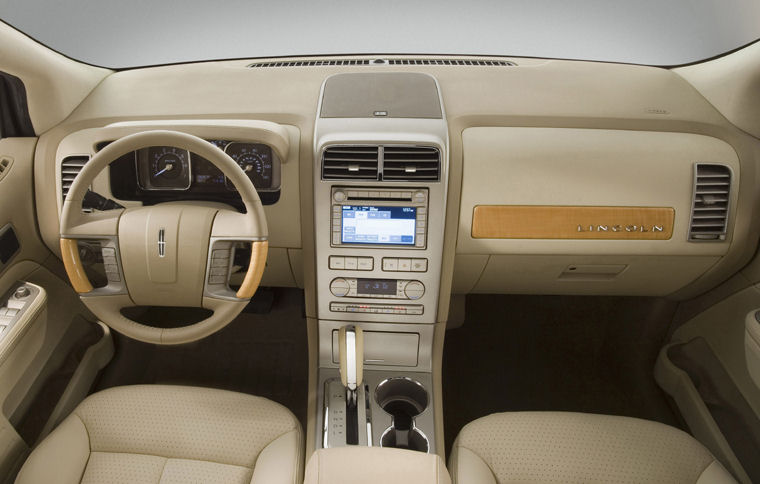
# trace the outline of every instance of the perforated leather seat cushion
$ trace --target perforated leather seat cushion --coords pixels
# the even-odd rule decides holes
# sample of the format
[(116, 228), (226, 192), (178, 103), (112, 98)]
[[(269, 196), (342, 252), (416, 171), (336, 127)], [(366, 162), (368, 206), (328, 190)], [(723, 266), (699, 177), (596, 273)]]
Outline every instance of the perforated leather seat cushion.
[(702, 445), (685, 432), (656, 422), (624, 417), (563, 412), (518, 412), (495, 414), (479, 419), (465, 426), (460, 433), (453, 447), (449, 465), (453, 482), (462, 484), (564, 482), (605, 483), (619, 482), (680, 483), (713, 482), (734, 482), (728, 473)]
[(302, 435), (299, 422), (285, 407), (264, 398), (214, 389), (156, 385), (141, 385), (110, 389), (87, 397), (29, 457), (16, 481), (21, 484), (46, 482), (97, 483), (163, 483), (183, 482), (224, 483), (294, 483), (300, 481), (302, 466)]

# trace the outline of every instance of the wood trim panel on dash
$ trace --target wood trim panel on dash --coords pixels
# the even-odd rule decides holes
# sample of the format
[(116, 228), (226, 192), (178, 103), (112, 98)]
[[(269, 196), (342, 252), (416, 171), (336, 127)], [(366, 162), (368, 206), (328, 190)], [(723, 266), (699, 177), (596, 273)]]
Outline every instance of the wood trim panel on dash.
[(476, 239), (486, 238), (495, 239), (558, 239), (635, 240), (667, 240), (672, 238), (675, 210), (669, 207), (548, 206), (479, 205), (474, 207), (471, 236)]

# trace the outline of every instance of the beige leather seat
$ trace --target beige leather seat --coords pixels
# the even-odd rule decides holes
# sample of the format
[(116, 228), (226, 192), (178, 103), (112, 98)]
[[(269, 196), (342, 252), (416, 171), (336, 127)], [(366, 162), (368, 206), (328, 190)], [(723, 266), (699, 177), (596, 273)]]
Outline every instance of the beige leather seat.
[(215, 389), (157, 385), (141, 385), (114, 388), (90, 395), (32, 452), (17, 478), (18, 484), (63, 483), (176, 483), (183, 482), (222, 483), (289, 484), (300, 483), (302, 475), (302, 434), (299, 422), (285, 407), (264, 398)]
[(677, 429), (659, 423), (632, 418), (589, 414), (554, 412), (518, 412), (494, 414), (477, 420), (465, 426), (460, 433), (452, 449), (449, 467), (454, 484), (490, 484), (554, 482), (613, 483), (731, 483), (736, 482), (709, 451), (689, 435)]

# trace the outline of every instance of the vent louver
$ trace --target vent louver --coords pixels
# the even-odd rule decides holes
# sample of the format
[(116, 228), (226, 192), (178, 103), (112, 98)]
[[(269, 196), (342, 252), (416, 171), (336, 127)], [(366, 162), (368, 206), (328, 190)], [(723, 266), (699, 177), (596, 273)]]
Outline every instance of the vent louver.
[(338, 59), (316, 60), (282, 61), (256, 62), (247, 66), (250, 68), (265, 68), (298, 67), (341, 66), (396, 65), (435, 66), (473, 66), (496, 67), (506, 67), (517, 66), (514, 62), (503, 60), (454, 59), (448, 58), (409, 58), (405, 59)]
[(714, 164), (696, 164), (695, 173), (694, 195), (691, 222), (689, 236), (690, 241), (706, 241), (725, 240), (731, 184), (731, 171), (727, 166)]
[(408, 145), (410, 146), (331, 146), (325, 149), (322, 156), (322, 180), (341, 180), (345, 179), (366, 180), (404, 181), (412, 180), (425, 181), (438, 181), (440, 177), (440, 151), (434, 147)]
[(323, 153), (322, 166), (322, 178), (328, 180), (356, 179), (357, 180), (375, 180), (378, 178), (379, 150), (378, 146), (333, 146), (325, 149)]
[(389, 181), (404, 180), (414, 180), (435, 181), (439, 180), (440, 166), (440, 154), (438, 149), (430, 147), (404, 146), (405, 147), (392, 146), (384, 147), (382, 178)]
[(71, 186), (75, 178), (89, 160), (89, 156), (70, 156), (63, 159), (61, 163), (61, 182), (62, 200), (65, 200)]

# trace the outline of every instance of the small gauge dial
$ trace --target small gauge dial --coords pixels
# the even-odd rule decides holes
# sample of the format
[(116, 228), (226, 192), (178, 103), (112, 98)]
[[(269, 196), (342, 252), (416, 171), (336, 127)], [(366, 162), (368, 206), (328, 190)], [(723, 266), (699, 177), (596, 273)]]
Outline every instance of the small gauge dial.
[(147, 149), (146, 159), (148, 172), (148, 176), (145, 183), (145, 188), (150, 189), (161, 189), (184, 190), (188, 189), (190, 185), (190, 165), (189, 161), (190, 157), (188, 151), (173, 147), (163, 146), (165, 147), (152, 147)]
[[(235, 161), (251, 180), (257, 189), (267, 189), (272, 187), (272, 176), (273, 170), (272, 151), (270, 147), (262, 144), (241, 143), (233, 142), (228, 145), (226, 149), (227, 154)], [(227, 179), (226, 184), (229, 189), (235, 189), (233, 184)]]

